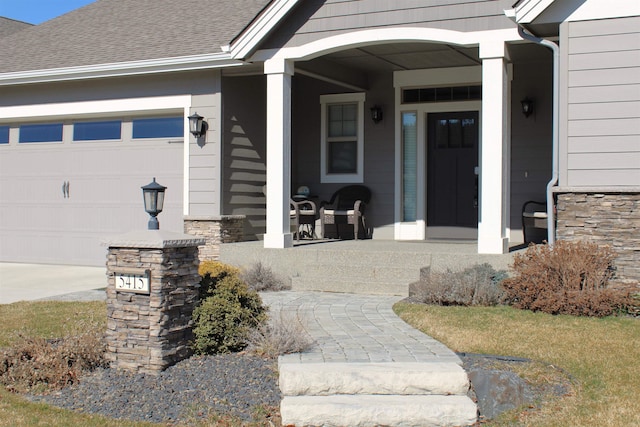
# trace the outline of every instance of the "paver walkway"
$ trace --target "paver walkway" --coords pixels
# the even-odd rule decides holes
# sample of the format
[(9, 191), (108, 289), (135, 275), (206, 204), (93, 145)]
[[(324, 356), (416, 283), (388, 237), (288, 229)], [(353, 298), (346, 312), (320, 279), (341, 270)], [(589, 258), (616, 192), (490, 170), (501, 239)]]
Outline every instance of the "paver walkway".
[(300, 292), (287, 291), (261, 294), (264, 303), (270, 307), (272, 313), (282, 312), (286, 319), (297, 318), (316, 343), (311, 348), (303, 353), (292, 354), (281, 357), (281, 363), (356, 362), (446, 362), (462, 363), (457, 355), (441, 343), (406, 324), (393, 311), (391, 306), (402, 298), (395, 296), (377, 296), (312, 292)]

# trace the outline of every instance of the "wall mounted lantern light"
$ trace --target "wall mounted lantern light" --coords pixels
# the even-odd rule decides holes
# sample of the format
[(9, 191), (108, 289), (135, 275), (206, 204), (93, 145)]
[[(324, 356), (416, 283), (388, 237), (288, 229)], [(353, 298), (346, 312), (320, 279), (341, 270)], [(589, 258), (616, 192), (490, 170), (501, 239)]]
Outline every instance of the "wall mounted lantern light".
[(521, 99), (522, 112), (527, 119), (534, 111), (534, 101), (528, 97), (525, 97), (522, 101)]
[(370, 109), (371, 113), (371, 117), (375, 124), (379, 123), (383, 118), (383, 111), (381, 106), (375, 105)]
[(189, 129), (192, 134), (197, 138), (203, 135), (205, 123), (202, 116), (198, 115), (197, 112), (192, 115), (188, 116), (189, 122)]
[(142, 187), (145, 210), (151, 217), (148, 223), (148, 230), (159, 230), (159, 223), (156, 217), (163, 209), (165, 191), (167, 187), (163, 186), (156, 182), (155, 176), (151, 183)]

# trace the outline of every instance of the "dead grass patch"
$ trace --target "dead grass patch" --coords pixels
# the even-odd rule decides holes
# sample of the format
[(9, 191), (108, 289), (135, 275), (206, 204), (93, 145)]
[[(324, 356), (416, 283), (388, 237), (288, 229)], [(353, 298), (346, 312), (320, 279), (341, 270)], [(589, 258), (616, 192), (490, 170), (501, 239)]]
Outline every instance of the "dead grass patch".
[(248, 344), (248, 351), (263, 357), (275, 358), (281, 355), (292, 353), (301, 352), (307, 349), (313, 344), (313, 340), (306, 331), (304, 326), (305, 320), (299, 319), (296, 313), (290, 313), (281, 311), (270, 316), (267, 322), (252, 331), (249, 337)]
[(513, 415), (514, 419), (503, 423), (488, 423), (493, 426), (509, 425), (545, 427), (590, 426), (615, 427), (625, 425), (640, 425), (640, 401), (636, 398), (640, 393), (640, 365), (637, 360), (640, 349), (640, 325), (637, 319), (626, 317), (588, 318), (528, 312), (508, 307), (445, 307), (400, 303), (395, 306), (396, 312), (408, 323), (447, 345), (456, 351), (514, 356), (532, 359), (556, 366), (566, 371), (575, 379), (577, 386), (574, 394), (544, 405), (534, 411), (527, 411)]

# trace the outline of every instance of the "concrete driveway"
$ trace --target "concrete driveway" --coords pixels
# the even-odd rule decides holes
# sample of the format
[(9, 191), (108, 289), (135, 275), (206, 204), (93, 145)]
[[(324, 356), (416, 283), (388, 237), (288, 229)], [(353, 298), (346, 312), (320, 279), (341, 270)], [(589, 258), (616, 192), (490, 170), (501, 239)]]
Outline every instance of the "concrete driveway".
[(106, 267), (97, 267), (54, 265), (6, 263), (0, 263), (0, 304), (6, 304), (18, 301), (56, 298), (57, 299), (64, 299), (62, 296), (79, 292), (107, 288)]

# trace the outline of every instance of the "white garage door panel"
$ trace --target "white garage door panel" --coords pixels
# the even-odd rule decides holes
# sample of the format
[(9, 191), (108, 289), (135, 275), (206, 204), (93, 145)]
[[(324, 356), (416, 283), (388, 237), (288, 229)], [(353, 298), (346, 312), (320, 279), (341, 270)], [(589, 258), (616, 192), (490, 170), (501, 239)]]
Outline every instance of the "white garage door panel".
[[(106, 249), (100, 243), (104, 238), (134, 230), (146, 229), (149, 217), (144, 210), (141, 186), (151, 183), (153, 176), (161, 184), (167, 187), (164, 210), (158, 217), (162, 229), (183, 232), (182, 211), (183, 185), (183, 144), (156, 140), (144, 141), (108, 143), (104, 142), (61, 144), (35, 144), (31, 146), (4, 146), (0, 152), (0, 261), (54, 263), (102, 266), (106, 260)], [(62, 184), (69, 181), (69, 198), (63, 197)]]

